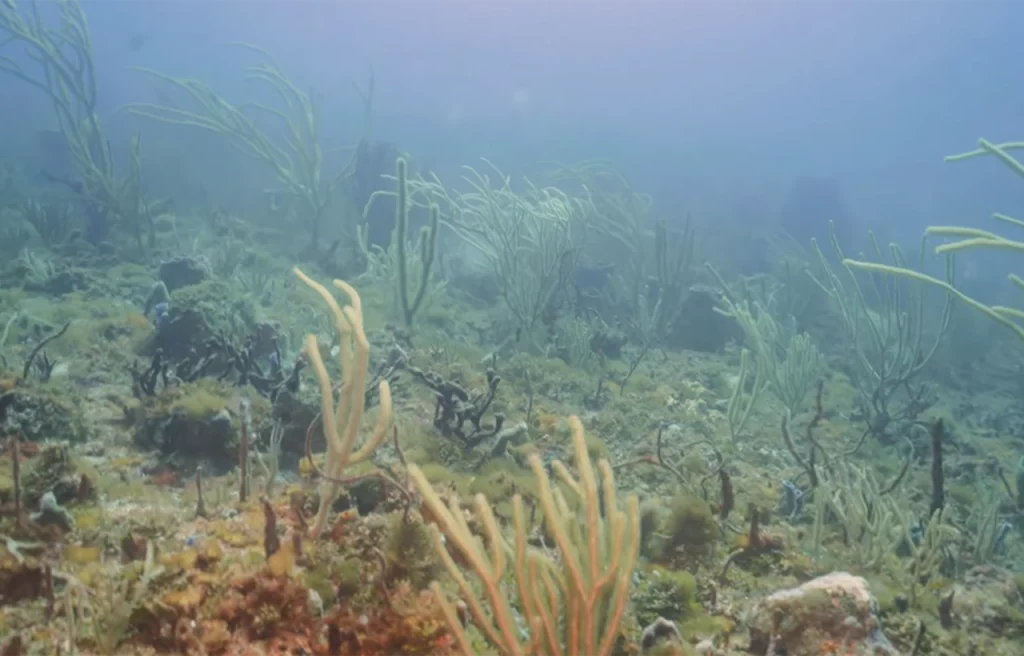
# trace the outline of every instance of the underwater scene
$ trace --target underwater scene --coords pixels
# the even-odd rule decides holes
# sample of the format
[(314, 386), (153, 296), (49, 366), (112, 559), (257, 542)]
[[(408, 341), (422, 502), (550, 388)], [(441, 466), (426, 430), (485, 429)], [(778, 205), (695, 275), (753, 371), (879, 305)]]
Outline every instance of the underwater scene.
[(1024, 141), (1021, 86), (1013, 74), (1024, 12), (1011, 3), (699, 2), (238, 1), (0, 0), (0, 655), (829, 656), (1008, 656), (1024, 654), (1024, 318)]

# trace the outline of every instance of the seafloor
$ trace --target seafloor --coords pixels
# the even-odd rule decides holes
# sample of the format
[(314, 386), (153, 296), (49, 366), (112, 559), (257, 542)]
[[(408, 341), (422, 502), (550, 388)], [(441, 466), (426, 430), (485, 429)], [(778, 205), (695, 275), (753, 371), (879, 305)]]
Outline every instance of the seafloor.
[[(125, 263), (84, 249), (50, 257), (45, 280), (21, 258), (5, 263), (0, 301), (4, 448), (0, 457), (0, 654), (446, 654), (459, 648), (429, 587), (436, 580), (449, 599), (460, 595), (436, 550), (428, 523), (435, 521), (409, 478), (407, 464), (414, 464), (440, 495), (463, 511), (475, 535), (487, 533), (471, 510), (473, 495), (483, 494), (510, 546), (514, 494), (524, 499), (529, 543), (558, 563), (561, 558), (542, 522), (536, 477), (527, 464), (530, 455), (576, 469), (567, 416), (580, 416), (590, 457), (610, 463), (620, 500), (635, 494), (640, 504), (640, 548), (613, 653), (765, 654), (776, 648), (763, 638), (820, 631), (812, 653), (1019, 654), (1024, 650), (1024, 579), (1007, 569), (1022, 553), (1017, 532), (993, 545), (982, 510), (1006, 517), (1013, 503), (1016, 448), (1004, 437), (1020, 397), (976, 392), (969, 383), (934, 380), (930, 407), (919, 416), (924, 436), (914, 452), (871, 436), (848, 460), (877, 483), (830, 487), (834, 495), (862, 495), (863, 523), (787, 503), (784, 481), (798, 481), (802, 470), (782, 437), (784, 408), (764, 393), (740, 436), (731, 436), (726, 415), (739, 373), (739, 353), (731, 346), (719, 353), (653, 348), (620, 389), (632, 361), (628, 353), (582, 369), (514, 345), (498, 352), (485, 340), (488, 311), (456, 290), (438, 296), (416, 321), (414, 332), (399, 327), (388, 283), (356, 278), (371, 355), (367, 391), (387, 379), (393, 396), (394, 431), (367, 461), (344, 471), (349, 481), (320, 536), (311, 540), (324, 447), (320, 423), (321, 392), (309, 367), (297, 367), (303, 333), (315, 333), (326, 358), (337, 355), (336, 337), (322, 300), (295, 279), (288, 260), (272, 255), (273, 233), (248, 242), (246, 255), (229, 276), (201, 255)], [(838, 461), (864, 433), (856, 394), (837, 355), (787, 430), (799, 453), (812, 443)], [(878, 606), (868, 609), (889, 643), (845, 641), (843, 623), (857, 623), (857, 610), (840, 608), (840, 618), (797, 604), (772, 609), (766, 631), (764, 598), (836, 570), (863, 577)], [(900, 519), (914, 525), (933, 491), (934, 473), (926, 428), (944, 419), (947, 521), (935, 562), (922, 567), (913, 525), (879, 525), (886, 487), (899, 486)], [(445, 435), (435, 420), (440, 392), (425, 372), (462, 387), (476, 405), (494, 392), (480, 426)], [(163, 319), (145, 308), (155, 282), (182, 265), (195, 279), (175, 280)], [(657, 645), (643, 644), (660, 617), (675, 625)], [(516, 598), (517, 581), (510, 564), (499, 585), (507, 599)], [(497, 653), (478, 630), (466, 629), (476, 653)], [(361, 440), (369, 434), (379, 401), (370, 390)], [(978, 501), (987, 488), (1002, 496), (995, 506)], [(471, 565), (453, 549), (454, 561), (472, 581)], [(842, 596), (815, 600), (834, 610)], [(180, 346), (174, 367), (159, 364)], [(175, 330), (179, 345), (161, 331)]]

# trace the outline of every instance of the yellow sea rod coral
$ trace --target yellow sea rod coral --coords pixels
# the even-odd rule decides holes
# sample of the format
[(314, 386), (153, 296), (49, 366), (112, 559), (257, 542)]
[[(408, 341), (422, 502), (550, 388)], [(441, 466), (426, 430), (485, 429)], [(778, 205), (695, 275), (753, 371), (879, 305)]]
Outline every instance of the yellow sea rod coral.
[[(561, 553), (557, 560), (527, 545), (529, 530), (521, 496), (513, 497), (514, 545), (508, 545), (483, 494), (475, 497), (476, 514), (486, 536), (486, 547), (471, 531), (457, 499), (444, 503), (415, 464), (409, 466), (409, 473), (436, 525), (431, 528), (436, 548), (468, 606), (476, 626), (492, 646), (505, 656), (607, 656), (614, 646), (627, 599), (639, 545), (639, 506), (636, 496), (629, 496), (624, 512), (618, 506), (611, 466), (603, 459), (598, 464), (600, 483), (588, 454), (582, 424), (576, 416), (568, 418), (580, 480), (575, 479), (560, 461), (551, 466), (563, 486), (579, 499), (579, 512), (572, 510), (560, 488), (553, 486), (538, 455), (531, 455), (530, 464), (536, 478), (546, 528)], [(431, 586), (462, 654), (472, 656), (475, 652), (453, 605), (436, 582)], [(518, 610), (530, 629), (524, 636), (506, 597), (504, 575), (510, 553), (519, 603)], [(450, 544), (479, 578), (482, 593), (479, 597), (448, 551)]]
[(301, 281), (318, 293), (330, 309), (338, 335), (340, 364), (343, 378), (335, 401), (334, 388), (320, 353), (317, 337), (311, 334), (306, 335), (304, 351), (318, 380), (321, 390), (321, 414), (324, 438), (327, 445), (326, 462), (318, 512), (310, 531), (311, 537), (317, 538), (325, 526), (328, 512), (343, 485), (342, 474), (346, 468), (367, 460), (386, 437), (393, 420), (390, 386), (386, 380), (381, 380), (379, 387), (379, 407), (376, 424), (370, 437), (357, 450), (356, 445), (365, 408), (365, 389), (369, 363), (369, 345), (363, 326), (361, 299), (355, 289), (342, 280), (334, 280), (334, 285), (348, 297), (350, 303), (342, 307), (325, 287), (310, 278), (296, 267), (294, 271)]

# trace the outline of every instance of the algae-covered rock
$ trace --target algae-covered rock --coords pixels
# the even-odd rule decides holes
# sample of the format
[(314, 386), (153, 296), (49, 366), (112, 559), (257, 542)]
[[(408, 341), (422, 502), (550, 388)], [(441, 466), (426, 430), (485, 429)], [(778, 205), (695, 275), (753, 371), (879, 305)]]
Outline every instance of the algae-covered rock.
[(191, 257), (179, 257), (161, 263), (158, 272), (158, 277), (165, 285), (167, 290), (171, 292), (181, 288), (202, 283), (211, 277), (210, 269), (208, 263)]
[(213, 466), (213, 472), (226, 471), (237, 463), (237, 440), (240, 433), (239, 404), (244, 397), (251, 403), (253, 424), (251, 439), (256, 440), (255, 436), (269, 414), (269, 404), (251, 388), (236, 388), (213, 379), (202, 379), (196, 382), (163, 389), (155, 396), (144, 399), (136, 428), (135, 441), (140, 446), (190, 463), (207, 462)]
[(712, 552), (718, 535), (718, 525), (708, 503), (694, 496), (680, 495), (673, 500), (661, 530), (662, 539), (660, 560), (664, 562), (677, 562), (698, 559)]
[[(282, 437), (281, 447), (282, 467), (294, 467), (305, 454), (306, 434), (312, 422), (316, 420), (320, 412), (319, 390), (314, 390), (312, 386), (306, 386), (305, 393), (301, 390), (293, 391), (286, 389), (281, 390), (275, 400), (273, 411), (274, 419), (281, 422)], [(315, 436), (313, 450), (320, 452), (324, 447), (321, 435), (322, 431), (318, 431)]]
[(1018, 639), (1024, 636), (1024, 591), (1020, 586), (1019, 577), (1005, 569), (992, 566), (977, 566), (966, 573), (964, 582), (955, 586), (953, 593), (952, 618), (960, 627), (971, 632), (983, 632), (991, 636)]
[(647, 626), (655, 622), (660, 618), (674, 622), (679, 622), (701, 611), (697, 598), (697, 582), (691, 573), (684, 571), (675, 571), (656, 567), (642, 577), (631, 597), (637, 622), (642, 626)]
[(21, 384), (12, 392), (5, 413), (6, 427), (9, 432), (16, 432), (24, 439), (35, 442), (50, 440), (59, 440), (73, 442), (84, 442), (93, 438), (93, 431), (86, 419), (86, 409), (83, 401), (70, 386), (57, 383)]
[(881, 629), (875, 614), (876, 605), (865, 579), (845, 572), (834, 572), (805, 583), (797, 587), (776, 592), (757, 602), (751, 610), (748, 622), (750, 633), (750, 652), (766, 653), (773, 644), (775, 653), (785, 653), (791, 656), (806, 656), (827, 653), (826, 646), (836, 653), (865, 655), (895, 653)]
[(178, 360), (187, 357), (193, 350), (200, 351), (206, 342), (215, 337), (225, 335), (248, 335), (257, 324), (257, 312), (255, 303), (247, 297), (240, 294), (229, 285), (219, 280), (207, 280), (200, 283), (187, 286), (171, 292), (166, 317), (161, 320), (159, 329), (146, 350), (160, 348), (169, 359)]
[(22, 501), (27, 507), (38, 505), (46, 494), (52, 493), (56, 502), (65, 503), (76, 497), (78, 482), (75, 477), (75, 465), (70, 456), (67, 443), (49, 443), (42, 446), (37, 454), (28, 459), (23, 466), (22, 483)]
[(714, 288), (698, 284), (689, 289), (675, 321), (669, 328), (669, 333), (666, 338), (669, 346), (688, 350), (706, 352), (722, 352), (729, 341), (742, 341), (743, 334), (738, 324), (733, 318), (716, 311), (716, 306), (720, 292)]
[[(79, 481), (75, 476), (75, 465), (70, 457), (67, 443), (46, 443), (37, 452), (34, 446), (26, 444), (21, 447), (21, 501), (24, 508), (35, 509), (46, 494), (51, 492), (59, 503), (66, 503), (76, 497)], [(7, 449), (0, 457), (0, 503), (11, 503), (14, 499), (11, 454)]]
[(11, 541), (0, 541), (0, 606), (16, 604), (23, 600), (37, 598), (43, 595), (45, 588), (44, 568), (39, 559), (34, 556), (22, 553), (17, 542)]

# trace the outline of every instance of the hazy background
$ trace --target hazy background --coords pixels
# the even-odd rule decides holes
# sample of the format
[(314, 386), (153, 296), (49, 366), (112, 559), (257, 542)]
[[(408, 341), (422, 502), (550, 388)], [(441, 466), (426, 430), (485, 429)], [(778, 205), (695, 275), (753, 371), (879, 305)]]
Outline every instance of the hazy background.
[[(612, 158), (669, 216), (687, 211), (716, 221), (753, 222), (773, 220), (793, 179), (807, 174), (838, 179), (854, 218), (866, 226), (884, 226), (890, 239), (915, 239), (925, 225), (937, 223), (984, 225), (993, 210), (1019, 214), (1024, 186), (994, 160), (943, 164), (942, 155), (973, 149), (981, 135), (997, 142), (1024, 138), (1024, 88), (1019, 57), (1024, 33), (1024, 2), (909, 0), (896, 2), (612, 0), (377, 0), (373, 2), (288, 0), (82, 0), (93, 34), (107, 129), (116, 143), (141, 130), (147, 160), (158, 160), (165, 185), (251, 185), (240, 159), (223, 156), (223, 144), (201, 132), (141, 120), (115, 110), (125, 102), (158, 101), (157, 82), (128, 68), (143, 65), (171, 75), (200, 78), (235, 101), (259, 93), (242, 81), (242, 68), (256, 59), (224, 44), (242, 40), (268, 49), (299, 85), (324, 95), (324, 128), (327, 146), (342, 146), (359, 137), (359, 100), (351, 83), (364, 84), (371, 68), (376, 76), (374, 139), (390, 140), (444, 172), (485, 155), (507, 171), (521, 171), (540, 161)], [(53, 126), (42, 94), (8, 77), (0, 77), (0, 143), (11, 152), (29, 149), (32, 129)]]

